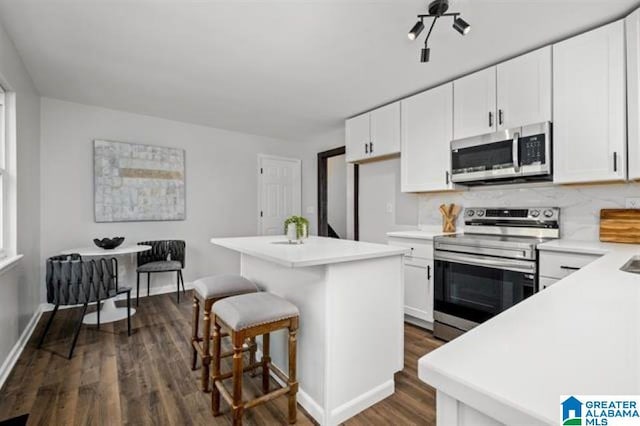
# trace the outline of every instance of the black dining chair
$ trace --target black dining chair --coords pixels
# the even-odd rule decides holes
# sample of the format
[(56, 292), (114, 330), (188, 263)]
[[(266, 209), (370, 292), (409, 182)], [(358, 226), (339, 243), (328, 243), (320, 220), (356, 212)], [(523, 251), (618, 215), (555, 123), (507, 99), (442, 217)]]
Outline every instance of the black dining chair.
[(60, 306), (82, 305), (82, 313), (75, 326), (71, 344), (67, 358), (71, 359), (76, 345), (82, 322), (87, 310), (88, 304), (96, 302), (97, 306), (97, 327), (100, 328), (100, 305), (101, 301), (123, 294), (127, 295), (127, 325), (128, 335), (131, 334), (130, 298), (131, 288), (118, 286), (118, 264), (115, 258), (101, 258), (96, 260), (84, 261), (79, 254), (70, 254), (51, 257), (46, 262), (46, 280), (47, 302), (55, 305), (46, 325), (38, 344), (38, 349), (42, 346), (55, 316)]
[(151, 246), (151, 249), (137, 254), (137, 283), (136, 306), (139, 306), (140, 282), (140, 273), (147, 273), (147, 296), (150, 296), (150, 284), (151, 274), (163, 272), (176, 272), (177, 276), (177, 303), (180, 303), (180, 284), (182, 283), (183, 294), (186, 294), (182, 270), (185, 266), (185, 242), (181, 240), (160, 240), (154, 241), (139, 242), (138, 245), (146, 245)]

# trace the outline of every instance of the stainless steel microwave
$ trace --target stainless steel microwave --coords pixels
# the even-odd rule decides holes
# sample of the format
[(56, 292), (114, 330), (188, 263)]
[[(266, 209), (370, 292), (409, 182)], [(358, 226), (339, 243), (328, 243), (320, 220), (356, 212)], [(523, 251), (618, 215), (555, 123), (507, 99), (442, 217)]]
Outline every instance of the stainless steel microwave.
[(550, 121), (526, 126), (508, 129), (485, 135), (451, 141), (451, 180), (455, 183), (469, 185), (540, 180), (552, 180), (552, 127)]

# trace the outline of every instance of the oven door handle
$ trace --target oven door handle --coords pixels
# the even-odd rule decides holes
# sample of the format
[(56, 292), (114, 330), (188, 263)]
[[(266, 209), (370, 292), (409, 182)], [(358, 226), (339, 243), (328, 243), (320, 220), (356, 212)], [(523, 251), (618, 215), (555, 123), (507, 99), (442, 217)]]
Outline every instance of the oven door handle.
[(433, 259), (453, 263), (464, 264), (518, 272), (529, 273), (536, 273), (536, 267), (535, 262), (529, 261), (522, 261), (507, 259), (489, 258), (480, 256), (463, 254), (450, 254), (448, 253), (436, 252)]

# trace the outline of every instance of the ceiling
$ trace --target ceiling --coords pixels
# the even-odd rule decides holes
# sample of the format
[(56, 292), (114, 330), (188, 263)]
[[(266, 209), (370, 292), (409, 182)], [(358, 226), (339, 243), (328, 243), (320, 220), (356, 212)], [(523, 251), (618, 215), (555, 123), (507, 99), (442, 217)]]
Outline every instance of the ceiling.
[(254, 0), (200, 1), (181, 0), (0, 0), (0, 21), (13, 40), (39, 92), (44, 96), (300, 142), (340, 126), (345, 118), (526, 51), (618, 18), (637, 4), (637, 0), (450, 0), (450, 11), (460, 11), (473, 28), (464, 38), (452, 29), (449, 19), (438, 22), (431, 37), (431, 63), (423, 64), (418, 60), (424, 34), (415, 42), (410, 42), (405, 35), (426, 7), (426, 1), (404, 0)]

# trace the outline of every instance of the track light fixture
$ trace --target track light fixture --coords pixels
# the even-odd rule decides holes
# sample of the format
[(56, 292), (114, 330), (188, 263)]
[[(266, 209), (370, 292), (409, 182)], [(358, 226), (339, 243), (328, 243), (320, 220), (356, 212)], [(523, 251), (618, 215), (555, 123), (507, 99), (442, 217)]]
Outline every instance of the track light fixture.
[(460, 13), (447, 13), (449, 6), (448, 0), (433, 0), (428, 6), (428, 14), (423, 14), (417, 15), (418, 19), (419, 19), (409, 32), (407, 37), (411, 40), (415, 40), (425, 28), (424, 23), (424, 18), (433, 18), (432, 22), (426, 37), (424, 47), (421, 51), (420, 60), (423, 63), (429, 62), (430, 56), (430, 50), (427, 46), (428, 41), (437, 19), (446, 16), (454, 17), (453, 28), (462, 35), (468, 34), (471, 28), (470, 24), (469, 24), (460, 17)]

